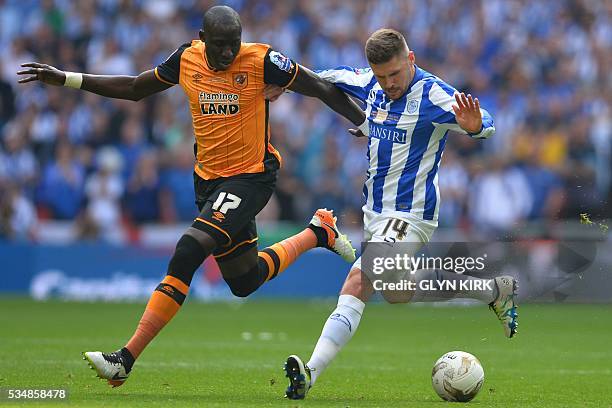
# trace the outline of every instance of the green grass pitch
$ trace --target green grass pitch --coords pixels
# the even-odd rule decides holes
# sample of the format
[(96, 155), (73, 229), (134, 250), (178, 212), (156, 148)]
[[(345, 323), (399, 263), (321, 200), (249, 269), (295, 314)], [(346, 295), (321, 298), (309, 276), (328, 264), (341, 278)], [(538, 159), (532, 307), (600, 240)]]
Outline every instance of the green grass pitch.
[[(117, 304), (52, 302), (40, 303), (23, 299), (3, 298), (0, 305), (0, 388), (68, 387), (70, 406), (154, 406), (177, 407), (189, 406), (360, 407), (444, 407), (449, 405), (438, 398), (431, 386), (430, 375), (433, 362), (446, 351), (458, 349), (474, 353), (485, 368), (485, 383), (480, 393), (469, 406), (492, 407), (612, 407), (612, 305), (524, 305), (519, 309), (520, 323), (518, 337), (507, 340), (492, 312), (485, 307), (444, 307), (373, 304), (366, 308), (358, 333), (319, 380), (305, 401), (288, 401), (283, 398), (286, 382), (281, 369), (287, 355), (295, 353), (307, 358), (334, 303), (329, 302), (248, 302), (237, 304), (204, 304), (188, 301), (174, 320), (140, 357), (127, 383), (114, 390), (96, 378), (79, 353), (88, 350), (115, 351), (131, 335), (143, 309), (144, 304)], [(54, 402), (37, 403), (29, 402), (25, 406), (58, 406)], [(4, 401), (0, 405), (17, 406)]]

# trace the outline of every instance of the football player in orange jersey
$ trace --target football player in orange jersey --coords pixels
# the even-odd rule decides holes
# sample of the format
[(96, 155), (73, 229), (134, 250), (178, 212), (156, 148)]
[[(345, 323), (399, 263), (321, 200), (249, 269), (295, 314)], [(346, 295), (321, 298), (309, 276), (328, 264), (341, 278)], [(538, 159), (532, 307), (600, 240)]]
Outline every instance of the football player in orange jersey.
[(84, 357), (103, 379), (113, 386), (120, 386), (127, 379), (136, 358), (177, 312), (185, 299), (195, 271), (210, 254), (215, 256), (225, 281), (236, 296), (246, 297), (267, 281), (277, 276), (302, 253), (315, 247), (326, 247), (350, 262), (355, 260), (354, 250), (347, 238), (339, 232), (332, 212), (325, 209), (316, 212), (307, 228), (298, 234), (258, 252), (255, 217), (265, 206), (273, 192), (282, 157), (271, 144), (268, 120), (268, 105), (263, 92), (266, 84), (273, 84), (309, 96), (316, 97), (367, 133), (367, 122), (363, 111), (339, 89), (265, 44), (241, 42), (242, 27), (238, 14), (228, 6), (214, 6), (205, 13), (199, 39), (182, 45), (161, 65), (136, 76), (94, 75), (61, 71), (51, 66), (35, 62), (24, 64), (19, 83), (35, 81), (85, 90), (102, 96), (136, 101), (179, 84), (188, 96), (191, 110), (196, 142), (196, 161), (194, 171), (194, 187), (200, 214), (179, 240), (168, 267), (166, 276), (153, 293), (133, 336), (122, 349), (112, 353), (86, 352)]

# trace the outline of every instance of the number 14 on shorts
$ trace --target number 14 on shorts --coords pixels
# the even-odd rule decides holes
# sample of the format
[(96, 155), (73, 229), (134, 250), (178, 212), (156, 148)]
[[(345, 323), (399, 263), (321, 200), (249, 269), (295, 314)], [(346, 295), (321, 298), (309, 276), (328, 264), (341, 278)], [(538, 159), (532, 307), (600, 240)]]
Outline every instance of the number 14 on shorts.
[[(409, 225), (409, 223), (405, 221), (398, 219), (391, 218), (387, 223), (383, 231), (382, 230), (382, 235), (385, 236), (385, 241), (390, 242), (395, 242), (397, 238), (397, 240), (403, 240), (407, 234)], [(397, 233), (396, 238), (387, 236), (389, 229)]]

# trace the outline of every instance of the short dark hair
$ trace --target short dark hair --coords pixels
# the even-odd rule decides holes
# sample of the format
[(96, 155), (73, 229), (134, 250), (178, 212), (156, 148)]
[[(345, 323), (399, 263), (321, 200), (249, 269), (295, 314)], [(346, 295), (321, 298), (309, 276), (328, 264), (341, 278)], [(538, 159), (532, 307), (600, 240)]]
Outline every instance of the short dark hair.
[(379, 64), (387, 62), (397, 55), (406, 50), (407, 46), (404, 36), (396, 30), (384, 28), (376, 31), (370, 36), (366, 43), (365, 48), (366, 57), (369, 63), (374, 64)]

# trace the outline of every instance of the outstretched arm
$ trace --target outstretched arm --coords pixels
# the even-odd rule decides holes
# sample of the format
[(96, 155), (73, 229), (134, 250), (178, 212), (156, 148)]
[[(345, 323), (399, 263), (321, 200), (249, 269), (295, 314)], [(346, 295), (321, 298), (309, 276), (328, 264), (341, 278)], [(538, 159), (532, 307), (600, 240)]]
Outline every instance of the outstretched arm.
[[(354, 124), (367, 129), (367, 123), (365, 115), (361, 108), (342, 91), (332, 84), (326, 81), (308, 69), (299, 65), (279, 52), (269, 49), (264, 58), (264, 82), (269, 85), (275, 85), (284, 89), (288, 89), (306, 96), (317, 97), (333, 110), (346, 118)], [(274, 92), (274, 88), (269, 88), (264, 91), (264, 96), (268, 99), (276, 99), (281, 92)]]
[(17, 82), (24, 83), (38, 81), (51, 85), (62, 86), (69, 86), (82, 89), (103, 96), (113, 98), (137, 101), (148, 96), (165, 90), (172, 86), (157, 79), (153, 70), (148, 70), (136, 76), (110, 75), (96, 75), (75, 73), (62, 71), (50, 65), (33, 62), (22, 64), (22, 67), (27, 68), (17, 72), (21, 77)]
[(333, 110), (346, 118), (358, 127), (363, 124), (366, 118), (364, 113), (360, 107), (356, 103), (337, 87), (333, 83), (323, 80), (319, 76), (308, 69), (300, 65), (296, 76), (294, 80), (288, 88), (293, 91), (303, 95), (318, 98)]
[[(264, 96), (267, 101), (273, 102), (277, 100), (285, 91), (285, 89), (277, 85), (266, 85), (264, 89)], [(364, 121), (358, 128), (354, 129), (348, 129), (349, 133), (356, 137), (363, 137), (368, 135), (369, 131), (367, 128), (368, 123)]]

